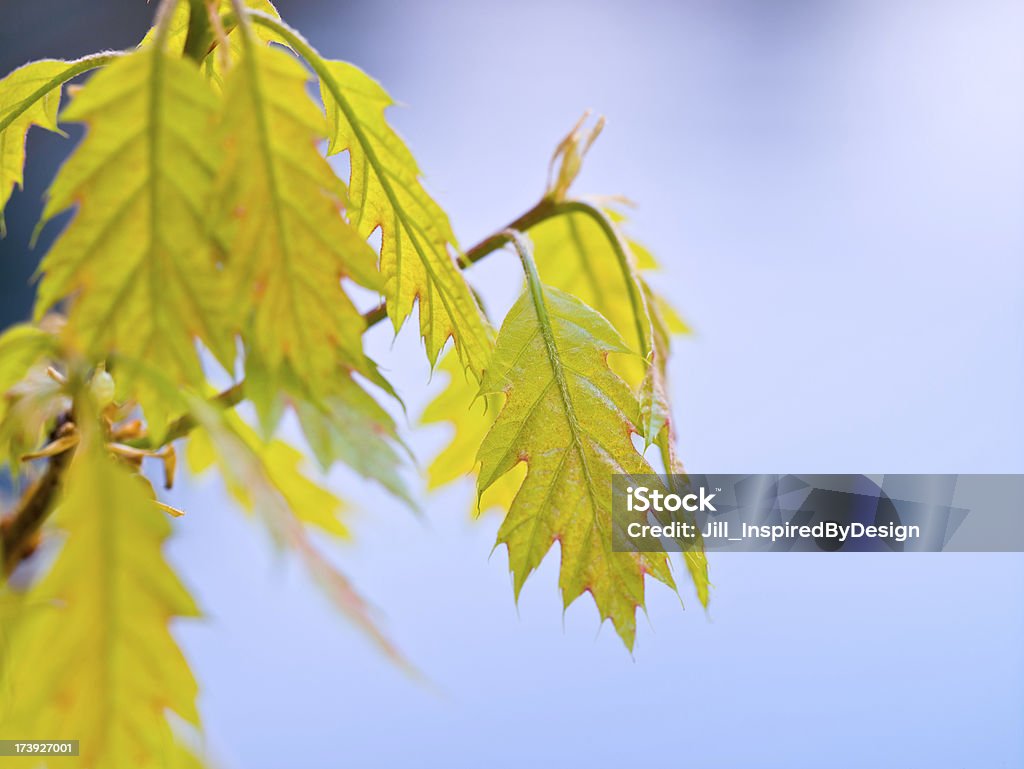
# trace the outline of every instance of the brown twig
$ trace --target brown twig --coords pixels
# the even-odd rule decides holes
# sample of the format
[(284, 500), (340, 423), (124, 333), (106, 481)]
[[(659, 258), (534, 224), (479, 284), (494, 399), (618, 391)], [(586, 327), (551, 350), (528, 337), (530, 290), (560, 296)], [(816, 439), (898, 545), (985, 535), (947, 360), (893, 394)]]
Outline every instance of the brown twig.
[[(10, 575), (19, 563), (34, 552), (37, 541), (37, 533), (54, 506), (63, 473), (74, 451), (70, 448), (51, 457), (43, 474), (26, 489), (14, 511), (0, 521), (0, 560), (5, 578)], [(51, 436), (56, 437), (57, 432), (68, 416), (63, 414)]]

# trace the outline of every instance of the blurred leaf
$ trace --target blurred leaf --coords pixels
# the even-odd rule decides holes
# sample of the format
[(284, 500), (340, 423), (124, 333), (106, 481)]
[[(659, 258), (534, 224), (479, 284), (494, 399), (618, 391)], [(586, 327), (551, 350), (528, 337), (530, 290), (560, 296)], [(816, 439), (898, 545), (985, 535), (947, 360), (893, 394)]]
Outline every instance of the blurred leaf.
[(43, 444), (46, 436), (48, 425), (60, 415), (70, 410), (71, 402), (63, 386), (48, 375), (45, 366), (37, 365), (30, 369), (19, 382), (6, 391), (0, 421), (0, 461), (7, 461), (12, 475), (19, 476), (22, 455), (35, 450)]
[[(422, 425), (449, 423), (454, 429), (451, 441), (435, 458), (428, 468), (428, 487), (434, 489), (471, 476), (477, 465), (476, 455), (485, 436), (501, 408), (502, 398), (498, 395), (478, 397), (479, 386), (469, 377), (454, 354), (448, 353), (437, 367), (448, 376), (448, 382), (444, 390), (426, 407), (419, 420)], [(497, 479), (481, 496), (473, 507), (481, 512), (496, 508), (508, 510), (522, 481), (522, 473), (512, 471)]]
[(22, 379), (26, 376), (32, 366), (42, 359), (55, 352), (55, 341), (53, 335), (40, 327), (26, 324), (17, 324), (9, 327), (0, 334), (0, 415), (2, 415), (5, 403), (2, 397)]
[(613, 474), (645, 474), (654, 472), (631, 443), (640, 417), (638, 402), (628, 385), (607, 367), (607, 354), (631, 352), (621, 337), (605, 319), (571, 295), (542, 285), (531, 263), (528, 269), (528, 289), (509, 312), (499, 332), (494, 360), (481, 385), (481, 395), (505, 394), (507, 399), (479, 450), (481, 468), (477, 487), (482, 491), (522, 461), (527, 464), (527, 475), (499, 531), (498, 542), (507, 545), (516, 595), (557, 539), (561, 547), (560, 587), (566, 607), (585, 591), (591, 592), (602, 619), (610, 618), (626, 645), (632, 648), (635, 636), (635, 609), (644, 603), (644, 574), (649, 574), (674, 587), (665, 554), (616, 553), (611, 550), (611, 480)]
[[(74, 340), (99, 361), (115, 353), (146, 358), (178, 383), (198, 386), (205, 380), (194, 342), (199, 338), (227, 368), (232, 364), (234, 349), (219, 275), (205, 239), (205, 209), (218, 153), (211, 137), (218, 100), (193, 67), (150, 46), (119, 60), (90, 79), (62, 115), (64, 120), (86, 122), (89, 132), (54, 180), (43, 216), (46, 220), (77, 203), (78, 212), (41, 263), (42, 278), (36, 305), (37, 317), (61, 300), (73, 295), (67, 328)], [(168, 416), (168, 406), (152, 391), (140, 386), (137, 397), (157, 430)]]
[[(285, 501), (296, 518), (335, 536), (347, 539), (351, 534), (338, 517), (347, 507), (342, 500), (309, 477), (302, 466), (307, 462), (303, 453), (283, 440), (275, 439), (265, 442), (234, 413), (225, 413), (222, 418), (230, 431), (247, 446), (251, 453), (250, 462), (259, 467), (264, 479)], [(217, 462), (216, 448), (207, 430), (196, 430), (188, 438), (186, 452), (189, 468), (195, 473), (202, 473)], [(250, 510), (254, 508), (253, 490), (245, 486), (231, 485), (229, 491), (243, 507)]]
[(163, 557), (162, 546), (171, 529), (165, 514), (153, 503), (152, 491), (144, 480), (115, 463), (106, 452), (99, 426), (88, 420), (80, 425), (84, 437), (72, 460), (55, 520), (67, 537), (52, 567), (23, 600), (33, 608), (19, 613), (11, 629), (10, 711), (4, 721), (5, 735), (80, 741), (81, 758), (54, 761), (60, 766), (157, 768), (195, 761), (173, 735), (167, 712), (198, 725), (195, 681), (169, 629), (170, 618), (198, 615), (196, 606)]
[(403, 656), (378, 627), (371, 615), (371, 610), (346, 577), (319, 552), (310, 540), (301, 517), (307, 514), (292, 507), (292, 502), (299, 501), (288, 495), (293, 486), (287, 483), (282, 486), (274, 482), (271, 470), (245, 430), (238, 431), (238, 422), (226, 417), (203, 401), (192, 398), (190, 409), (207, 434), (223, 478), (230, 492), (254, 511), (277, 543), (297, 554), (330, 601), (374, 641), (387, 656), (411, 672), (415, 672)]
[[(326, 470), (336, 461), (341, 461), (364, 477), (374, 480), (413, 509), (417, 509), (418, 505), (404, 482), (400, 470), (405, 463), (399, 452), (409, 453), (398, 434), (394, 420), (368, 392), (350, 376), (340, 373), (332, 380), (330, 393), (322, 398), (305, 397), (296, 400), (294, 406), (306, 439), (322, 468)], [(303, 391), (296, 382), (288, 389), (291, 393)]]

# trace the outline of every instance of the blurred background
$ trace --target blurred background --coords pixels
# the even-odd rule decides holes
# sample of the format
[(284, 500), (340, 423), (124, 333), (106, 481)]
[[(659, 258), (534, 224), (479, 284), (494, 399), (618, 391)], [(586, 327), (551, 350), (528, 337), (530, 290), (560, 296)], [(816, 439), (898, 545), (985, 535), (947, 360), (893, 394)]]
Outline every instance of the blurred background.
[[(638, 203), (630, 229), (665, 266), (654, 282), (683, 312), (697, 333), (678, 344), (671, 370), (683, 458), (696, 472), (1024, 472), (1024, 6), (1017, 0), (809, 0), (457, 2), (281, 2), (281, 14), (327, 55), (352, 61), (379, 79), (403, 105), (389, 115), (410, 144), (464, 245), (472, 244), (526, 209), (542, 192), (550, 151), (586, 107), (608, 116), (608, 126), (587, 161), (577, 192), (625, 194)], [(300, 568), (232, 507), (215, 480), (185, 482), (167, 501), (188, 509), (170, 553), (208, 614), (177, 629), (201, 683), (206, 749), (225, 768), (615, 766), (646, 761), (703, 767), (1018, 767), (1024, 765), (1024, 555), (720, 555), (711, 559), (712, 603), (706, 614), (685, 585), (682, 600), (654, 585), (632, 657), (585, 599), (562, 614), (553, 554), (514, 605), (504, 550), (490, 554), (499, 520), (470, 521), (471, 482), (429, 498), (421, 521), (376, 489), (339, 470), (331, 483), (358, 506), (351, 521), (358, 539), (331, 554), (376, 606), (387, 630), (433, 683), (425, 687), (399, 672), (332, 611)], [(0, 0), (0, 72), (45, 55), (67, 58), (139, 41), (154, 11), (141, 0)], [(33, 252), (27, 242), (46, 186), (71, 143), (33, 130), (25, 188), (8, 206), (9, 235), (0, 244), (0, 318), (5, 325), (28, 316), (33, 291), (28, 279), (58, 226), (52, 224)], [(395, 342), (381, 323), (370, 343), (415, 416), (444, 382), (430, 376), (414, 332), (407, 328)], [(499, 252), (472, 270), (472, 279), (494, 311), (507, 307), (520, 280), (514, 257)], [(409, 440), (424, 465), (447, 438), (444, 428), (409, 430)]]

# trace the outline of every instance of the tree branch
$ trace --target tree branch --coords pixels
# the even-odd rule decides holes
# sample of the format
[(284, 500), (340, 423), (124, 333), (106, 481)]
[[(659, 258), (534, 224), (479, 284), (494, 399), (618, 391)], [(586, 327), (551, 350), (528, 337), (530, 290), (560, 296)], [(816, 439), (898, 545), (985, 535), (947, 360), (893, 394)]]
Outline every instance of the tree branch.
[[(15, 509), (0, 522), (0, 554), (5, 575), (9, 575), (17, 565), (32, 552), (34, 537), (53, 507), (63, 474), (72, 451), (68, 451), (51, 458), (44, 474), (25, 491)], [(571, 201), (561, 201), (545, 196), (534, 206), (516, 219), (467, 250), (459, 257), (458, 264), (461, 269), (466, 269), (507, 244), (510, 239), (509, 231), (524, 232), (548, 219), (571, 212), (589, 213), (587, 205)], [(198, 425), (192, 414), (184, 414), (169, 425), (160, 445), (166, 445), (184, 437)], [(212, 404), (224, 409), (236, 407), (245, 399), (244, 379), (209, 399)], [(363, 314), (368, 329), (387, 318), (386, 302), (382, 302), (379, 306)]]
[(0, 560), (5, 578), (9, 576), (20, 562), (34, 551), (37, 533), (54, 506), (63, 473), (73, 452), (72, 448), (51, 457), (42, 476), (32, 483), (22, 496), (15, 510), (9, 515), (0, 521)]

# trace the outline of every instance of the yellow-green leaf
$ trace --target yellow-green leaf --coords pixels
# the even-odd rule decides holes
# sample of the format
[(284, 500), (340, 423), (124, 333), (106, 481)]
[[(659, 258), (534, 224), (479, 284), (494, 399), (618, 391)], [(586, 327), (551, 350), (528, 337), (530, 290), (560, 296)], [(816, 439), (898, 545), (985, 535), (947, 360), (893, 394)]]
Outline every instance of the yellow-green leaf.
[[(629, 361), (617, 361), (612, 364), (635, 388), (639, 374), (640, 422), (647, 443), (657, 445), (666, 474), (683, 475), (685, 471), (676, 451), (676, 440), (667, 379), (672, 334), (688, 333), (689, 329), (669, 303), (653, 291), (640, 270), (655, 270), (658, 266), (652, 254), (643, 246), (625, 237), (621, 230), (624, 217), (617, 212), (590, 207), (574, 222), (575, 213), (559, 219), (568, 220), (568, 230), (559, 250), (554, 243), (545, 244), (553, 250), (544, 254), (544, 264), (557, 257), (560, 263), (548, 272), (554, 282), (590, 300), (646, 357), (646, 365), (638, 368)], [(709, 598), (709, 582), (706, 556), (703, 550), (688, 550), (683, 557), (701, 603), (706, 606)], [(616, 295), (630, 296), (630, 301), (615, 302)], [(599, 267), (603, 264), (609, 265), (605, 271)]]
[[(481, 384), (481, 395), (505, 394), (506, 402), (478, 451), (481, 468), (477, 486), (481, 492), (522, 461), (528, 472), (500, 529), (497, 542), (507, 545), (516, 594), (556, 540), (561, 544), (560, 586), (566, 607), (586, 590), (592, 594), (602, 619), (609, 618), (628, 647), (632, 647), (635, 635), (635, 609), (644, 603), (644, 577), (647, 573), (672, 586), (673, 582), (665, 554), (624, 553), (611, 551), (611, 475), (653, 473), (630, 439), (638, 431), (639, 405), (633, 391), (607, 365), (608, 354), (631, 352), (615, 329), (600, 315), (569, 294), (542, 285), (530, 260), (524, 256), (529, 286), (506, 317), (499, 333), (494, 359)], [(517, 244), (523, 255), (525, 244)]]
[[(226, 367), (231, 365), (234, 351), (221, 280), (206, 240), (205, 214), (218, 152), (211, 136), (219, 100), (194, 68), (149, 46), (112, 64), (91, 79), (63, 113), (63, 119), (87, 123), (87, 136), (55, 178), (44, 213), (45, 220), (77, 203), (78, 213), (44, 258), (36, 310), (37, 317), (60, 300), (73, 296), (67, 329), (74, 340), (95, 357), (104, 358), (113, 353), (145, 358), (177, 383), (199, 386), (204, 376), (194, 341), (199, 338)], [(169, 409), (154, 393), (141, 387), (138, 398), (158, 430)]]
[(390, 658), (411, 670), (410, 665), (380, 629), (372, 617), (370, 608), (345, 576), (319, 552), (308, 536), (303, 517), (309, 513), (292, 507), (293, 502), (306, 503), (308, 498), (296, 499), (290, 485), (275, 483), (262, 456), (232, 422), (203, 401), (191, 399), (190, 411), (207, 434), (212, 448), (211, 456), (215, 457), (226, 485), (234, 497), (241, 500), (255, 512), (275, 541), (298, 555), (311, 575), (321, 586), (329, 600), (373, 640)]
[[(250, 449), (249, 459), (254, 467), (260, 468), (264, 481), (280, 495), (297, 519), (338, 537), (348, 539), (350, 533), (339, 517), (346, 507), (342, 500), (310, 478), (304, 468), (306, 460), (301, 451), (279, 438), (263, 442), (254, 430), (233, 413), (223, 415), (224, 424)], [(186, 455), (190, 469), (197, 474), (203, 472), (217, 461), (216, 449), (207, 430), (196, 430), (188, 439)], [(244, 508), (252, 510), (256, 502), (251, 495), (258, 490), (242, 485), (229, 485), (229, 491)]]
[(36, 447), (42, 437), (43, 425), (60, 410), (67, 408), (67, 400), (61, 396), (57, 383), (45, 375), (44, 360), (56, 353), (56, 341), (51, 333), (36, 326), (19, 324), (8, 329), (0, 336), (0, 462), (9, 461), (11, 474), (17, 475), (19, 455)]
[(0, 408), (0, 461), (8, 461), (11, 474), (17, 476), (20, 471), (21, 456), (40, 447), (44, 441), (48, 425), (61, 414), (68, 411), (71, 404), (63, 386), (48, 375), (44, 360), (35, 365), (16, 383), (3, 393), (3, 404)]
[(547, 195), (558, 202), (565, 199), (569, 189), (576, 179), (582, 168), (582, 164), (585, 156), (602, 131), (606, 121), (603, 116), (599, 117), (591, 127), (585, 126), (591, 114), (587, 110), (571, 131), (563, 139), (555, 149), (549, 165), (549, 179)]
[(323, 116), (305, 92), (306, 70), (288, 54), (247, 37), (246, 51), (226, 79), (222, 138), (227, 151), (218, 186), (219, 219), (226, 256), (226, 268), (236, 289), (232, 303), (240, 312), (245, 341), (264, 366), (275, 389), (290, 371), (317, 395), (324, 394), (339, 365), (362, 372), (372, 379), (376, 370), (363, 354), (361, 336), (366, 324), (340, 284), (345, 275), (372, 289), (379, 285), (375, 254), (362, 237), (341, 217), (345, 188), (315, 146), (325, 129)]
[(423, 188), (415, 158), (384, 118), (384, 110), (393, 102), (381, 86), (352, 64), (320, 60), (318, 70), (329, 127), (329, 154), (348, 150), (350, 162), (351, 220), (363, 236), (381, 229), (380, 269), (383, 276), (388, 315), (397, 331), (418, 301), (421, 334), (432, 366), (449, 338), (453, 338), (462, 364), (478, 379), (487, 365), (492, 346), (490, 329), (469, 287), (455, 263), (449, 248), (458, 248), (446, 214)]
[[(471, 476), (475, 468), (477, 451), (501, 407), (502, 399), (498, 394), (477, 398), (479, 386), (469, 377), (454, 354), (448, 352), (437, 368), (448, 376), (447, 386), (424, 410), (419, 420), (421, 424), (450, 424), (453, 429), (451, 441), (435, 458), (428, 468), (428, 488), (434, 489)], [(495, 508), (508, 510), (522, 481), (522, 472), (511, 471), (495, 481), (481, 496), (473, 508), (481, 512)]]
[[(649, 320), (637, 313), (630, 299), (630, 284), (633, 280), (632, 271), (624, 271), (611, 240), (594, 217), (583, 212), (571, 212), (544, 221), (530, 229), (542, 281), (546, 284), (572, 294), (603, 315), (623, 337), (631, 350), (642, 351), (650, 342)], [(618, 361), (617, 370), (633, 387), (639, 386), (646, 369), (643, 359), (635, 357)]]
[(40, 327), (26, 324), (16, 324), (4, 330), (0, 336), (0, 416), (6, 404), (5, 394), (27, 375), (31, 367), (43, 357), (55, 351), (55, 341), (52, 334)]
[(162, 546), (171, 530), (165, 513), (155, 505), (147, 482), (115, 463), (106, 452), (98, 425), (87, 424), (66, 476), (64, 492), (54, 518), (66, 538), (51, 569), (28, 593), (10, 634), (10, 711), (4, 721), (5, 735), (29, 739), (79, 739), (81, 758), (58, 760), (85, 769), (109, 767), (158, 768), (183, 763), (187, 752), (172, 732), (168, 712), (197, 724), (196, 683), (168, 627), (172, 618), (197, 615), (196, 606), (162, 555)]
[(311, 398), (305, 388), (295, 381), (288, 386), (294, 408), (309, 445), (322, 468), (326, 470), (336, 461), (341, 461), (364, 477), (374, 480), (415, 510), (418, 506), (403, 480), (400, 470), (404, 463), (398, 451), (408, 451), (400, 439), (393, 418), (357, 381), (345, 373), (338, 373), (328, 394), (319, 398)]
[(31, 126), (35, 125), (58, 133), (57, 115), (60, 101), (60, 87), (50, 90), (33, 102), (26, 104), (27, 99), (68, 67), (68, 62), (57, 60), (39, 60), (25, 65), (15, 70), (0, 80), (0, 235), (4, 230), (3, 212), (16, 184), (19, 188), (23, 182), (26, 134)]

